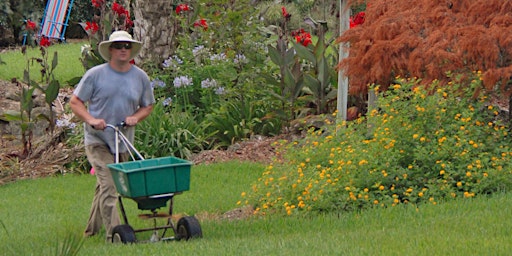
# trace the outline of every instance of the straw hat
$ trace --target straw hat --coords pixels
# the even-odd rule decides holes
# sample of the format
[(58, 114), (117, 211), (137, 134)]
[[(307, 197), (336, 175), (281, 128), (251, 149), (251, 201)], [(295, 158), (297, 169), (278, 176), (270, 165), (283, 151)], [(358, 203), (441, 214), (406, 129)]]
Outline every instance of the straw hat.
[(109, 61), (111, 57), (109, 50), (110, 45), (114, 42), (131, 42), (132, 46), (130, 58), (131, 59), (138, 55), (141, 49), (142, 43), (139, 41), (134, 40), (130, 34), (128, 32), (124, 31), (114, 31), (110, 36), (108, 41), (104, 41), (99, 44), (99, 52), (102, 57), (107, 61)]

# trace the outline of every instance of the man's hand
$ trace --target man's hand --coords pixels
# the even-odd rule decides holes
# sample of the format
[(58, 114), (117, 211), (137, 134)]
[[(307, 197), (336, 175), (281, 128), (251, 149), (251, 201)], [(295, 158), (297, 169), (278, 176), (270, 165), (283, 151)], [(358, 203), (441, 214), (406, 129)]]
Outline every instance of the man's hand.
[(138, 118), (134, 116), (128, 116), (127, 118), (126, 116), (125, 122), (127, 126), (135, 126), (138, 122)]
[(88, 121), (88, 124), (92, 127), (97, 130), (104, 130), (106, 127), (106, 121), (105, 123), (104, 119), (92, 119)]

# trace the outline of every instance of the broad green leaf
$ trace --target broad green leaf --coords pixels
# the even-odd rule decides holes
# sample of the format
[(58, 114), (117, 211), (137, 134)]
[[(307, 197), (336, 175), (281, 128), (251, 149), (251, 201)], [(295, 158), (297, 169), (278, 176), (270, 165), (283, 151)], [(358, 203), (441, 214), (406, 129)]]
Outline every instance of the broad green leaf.
[(34, 118), (37, 120), (45, 120), (49, 122), (51, 121), (50, 118), (51, 117), (45, 114), (42, 113), (38, 115)]
[(319, 62), (318, 69), (318, 79), (323, 87), (327, 86), (327, 85), (329, 81), (329, 66), (325, 58), (326, 57), (322, 57)]
[(287, 50), (285, 56), (285, 64), (288, 65), (294, 62), (295, 60), (295, 50), (292, 48), (291, 48)]
[(325, 43), (323, 39), (319, 39), (313, 51), (314, 52), (314, 56), (316, 60), (320, 61), (320, 59), (324, 57), (324, 52), (325, 54), (326, 47)]
[(293, 44), (294, 48), (299, 56), (300, 57), (309, 61), (313, 63), (313, 65), (316, 65), (316, 59), (313, 53), (307, 48), (301, 44), (296, 43), (294, 42)]
[(32, 98), (34, 90), (37, 89), (34, 87), (29, 88), (31, 89), (25, 89), (24, 87), (22, 97), (20, 97), (21, 101), (20, 103), (21, 103), (22, 110), (26, 112), (28, 115), (32, 111), (33, 105), (33, 98)]
[(290, 90), (295, 87), (295, 84), (296, 82), (294, 78), (292, 73), (289, 68), (285, 68), (284, 77), (284, 82), (287, 89)]
[(296, 81), (297, 79), (298, 78), (302, 75), (301, 65), (302, 66), (299, 60), (297, 60), (294, 64), (291, 71)]
[(294, 90), (294, 98), (295, 98), (299, 97), (302, 91), (302, 89), (304, 86), (304, 79), (302, 76), (296, 83)]
[(320, 81), (317, 79), (308, 74), (305, 74), (304, 78), (305, 88), (310, 89), (307, 92), (315, 96), (316, 97), (318, 97), (321, 86)]
[(80, 81), (82, 77), (75, 77), (65, 82), (68, 84), (68, 85), (73, 86), (77, 85)]
[(328, 100), (332, 100), (337, 98), (337, 90), (330, 90), (327, 95), (326, 99)]
[(58, 63), (57, 53), (55, 50), (54, 55), (52, 62), (52, 66), (51, 70), (53, 71), (56, 67)]
[(19, 111), (7, 110), (0, 116), (0, 120), (7, 121), (5, 122), (17, 121), (21, 121), (22, 119), (21, 113)]
[(60, 90), (60, 86), (58, 80), (52, 80), (48, 86), (45, 92), (45, 99), (47, 104), (51, 104), (58, 96), (59, 90)]
[(269, 55), (272, 61), (277, 65), (281, 67), (283, 64), (282, 58), (280, 54), (274, 46), (268, 45), (268, 49)]

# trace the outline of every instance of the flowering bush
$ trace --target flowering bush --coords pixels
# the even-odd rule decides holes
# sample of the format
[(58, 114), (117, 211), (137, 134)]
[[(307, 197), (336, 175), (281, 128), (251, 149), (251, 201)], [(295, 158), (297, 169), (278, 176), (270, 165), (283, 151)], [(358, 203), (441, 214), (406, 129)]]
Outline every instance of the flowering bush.
[(160, 69), (151, 74), (156, 96), (161, 104), (168, 106), (164, 110), (170, 113), (187, 112), (206, 129), (204, 138), (216, 133), (217, 137), (211, 139), (219, 146), (228, 146), (234, 141), (250, 137), (253, 134), (271, 133), (276, 134), (281, 128), (278, 122), (270, 125), (261, 123), (265, 117), (269, 124), (278, 119), (266, 116), (275, 108), (275, 101), (270, 100), (271, 86), (266, 84), (264, 78), (261, 74), (265, 68), (266, 47), (263, 43), (263, 35), (249, 31), (255, 31), (258, 21), (253, 17), (254, 10), (236, 7), (226, 8), (226, 5), (242, 6), (249, 1), (238, 1), (229, 4), (216, 2), (208, 4), (209, 8), (205, 9), (182, 3), (178, 4), (174, 12), (170, 14), (175, 21), (176, 31), (180, 32), (176, 35), (177, 48), (175, 52), (161, 63)]
[(499, 121), (497, 107), (487, 104), (485, 96), (473, 101), (470, 96), (474, 88), (481, 87), (481, 81), (477, 78), (469, 85), (461, 85), (456, 79), (452, 79), (452, 88), (439, 88), (435, 82), (427, 89), (417, 86), (418, 80), (397, 78), (396, 84), (387, 93), (379, 93), (377, 86), (373, 90), (380, 94), (377, 105), (368, 116), (349, 123), (343, 123), (326, 130), (311, 131), (305, 142), (291, 144), (286, 147), (288, 161), (283, 164), (277, 161), (267, 167), (262, 176), (240, 203), (256, 204), (258, 213), (275, 212), (290, 214), (312, 211), (349, 211), (374, 207), (390, 207), (402, 204), (434, 204), (454, 198), (469, 198), (480, 195), (485, 195), (512, 188), (511, 175), (512, 150), (510, 146), (508, 129)]

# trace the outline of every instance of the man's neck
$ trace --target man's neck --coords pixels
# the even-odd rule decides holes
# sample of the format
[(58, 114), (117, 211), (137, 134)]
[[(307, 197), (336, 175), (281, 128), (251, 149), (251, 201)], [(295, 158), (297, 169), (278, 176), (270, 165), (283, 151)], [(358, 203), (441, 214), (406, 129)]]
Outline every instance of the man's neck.
[(115, 61), (111, 60), (109, 63), (110, 67), (116, 71), (121, 72), (126, 72), (130, 70), (132, 64), (130, 62), (122, 61)]

